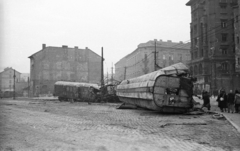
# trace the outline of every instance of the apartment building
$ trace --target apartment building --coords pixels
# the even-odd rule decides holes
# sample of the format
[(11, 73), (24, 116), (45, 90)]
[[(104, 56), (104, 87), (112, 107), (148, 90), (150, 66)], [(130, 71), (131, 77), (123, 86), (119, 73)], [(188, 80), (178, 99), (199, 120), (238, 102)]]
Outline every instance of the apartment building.
[(156, 40), (151, 40), (145, 43), (143, 43), (139, 44), (137, 48), (132, 52), (118, 61), (115, 65), (115, 79), (119, 81), (121, 81), (125, 79), (133, 78), (139, 76), (158, 70), (162, 68), (176, 63), (181, 62), (185, 64), (188, 64), (191, 58), (190, 49), (190, 43), (177, 42), (173, 42), (170, 40), (166, 41), (160, 40), (158, 40), (154, 39)]
[(197, 77), (196, 89), (200, 92), (204, 89), (208, 89), (209, 91), (214, 92), (222, 88), (228, 91), (231, 89), (239, 89), (240, 87), (239, 75), (235, 69), (235, 56), (236, 52), (235, 48), (234, 17), (234, 13), (233, 8), (238, 4), (237, 0), (190, 0), (186, 5), (191, 7), (191, 22), (190, 26), (191, 32), (190, 31), (191, 41), (191, 59), (190, 68), (193, 76)]
[(0, 72), (0, 90), (3, 92), (8, 91), (13, 92), (14, 90), (14, 73), (15, 75), (15, 83), (19, 82), (20, 80), (20, 75), (22, 74), (11, 67), (8, 67), (3, 70), (5, 71)]
[(84, 82), (95, 83), (100, 84), (101, 72), (101, 56), (100, 56), (91, 50), (86, 47), (85, 49), (79, 49), (78, 47), (70, 48), (68, 46), (64, 45), (61, 47), (46, 46), (44, 43), (41, 50), (37, 52), (30, 56), (30, 79), (31, 95), (36, 96), (47, 94), (52, 94), (54, 90), (54, 83), (57, 81), (61, 81)]

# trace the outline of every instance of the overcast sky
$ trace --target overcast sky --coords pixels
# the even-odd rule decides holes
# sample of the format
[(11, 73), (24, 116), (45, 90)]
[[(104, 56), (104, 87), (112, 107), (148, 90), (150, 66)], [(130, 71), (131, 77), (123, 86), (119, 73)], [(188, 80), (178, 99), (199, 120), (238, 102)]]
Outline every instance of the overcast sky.
[(79, 48), (83, 48), (87, 47), (101, 56), (101, 47), (104, 47), (105, 69), (105, 73), (107, 68), (110, 73), (111, 64), (116, 62), (120, 59), (136, 49), (138, 44), (146, 42), (154, 39), (171, 40), (175, 42), (190, 40), (190, 20), (191, 16), (189, 7), (185, 5), (189, 0), (0, 0), (0, 72), (6, 67), (12, 67), (22, 73), (30, 73), (30, 60), (28, 57), (41, 49), (43, 42), (48, 46), (55, 46), (60, 47), (63, 45), (70, 47), (78, 46)]

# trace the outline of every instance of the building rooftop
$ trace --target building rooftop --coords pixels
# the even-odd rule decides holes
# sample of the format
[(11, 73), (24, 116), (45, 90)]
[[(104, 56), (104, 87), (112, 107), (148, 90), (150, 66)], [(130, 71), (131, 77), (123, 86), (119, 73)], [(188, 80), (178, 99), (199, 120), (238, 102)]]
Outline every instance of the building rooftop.
[[(181, 42), (183, 41), (177, 42), (172, 42), (171, 40), (163, 41), (161, 40), (157, 41), (156, 39), (156, 46), (159, 47), (173, 48), (182, 49), (190, 49), (190, 42), (186, 43)], [(146, 47), (155, 46), (155, 40), (151, 40), (145, 43), (142, 43), (138, 45), (138, 48), (142, 47)]]
[(21, 73), (11, 67), (8, 67), (3, 69), (5, 70), (1, 72), (0, 73), (2, 73), (9, 70), (15, 70), (15, 72), (19, 73)]
[(80, 49), (76, 46), (73, 48), (71, 48), (66, 45), (62, 45), (62, 47), (50, 46), (47, 47), (46, 44), (43, 44), (42, 47), (42, 49), (38, 51), (27, 58), (31, 58), (38, 53), (42, 51), (46, 48), (51, 48), (62, 49), (73, 50), (77, 49), (78, 50), (90, 50), (91, 51), (100, 57), (102, 57), (96, 53), (95, 52), (91, 50), (87, 47), (84, 49)]
[(196, 0), (191, 0), (185, 4), (188, 6), (191, 6), (193, 2), (198, 1)]

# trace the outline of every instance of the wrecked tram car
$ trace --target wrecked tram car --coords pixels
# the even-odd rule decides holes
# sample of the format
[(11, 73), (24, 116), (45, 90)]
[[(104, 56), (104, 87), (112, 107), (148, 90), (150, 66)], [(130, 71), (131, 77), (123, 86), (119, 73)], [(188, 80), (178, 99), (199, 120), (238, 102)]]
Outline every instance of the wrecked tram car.
[(181, 113), (186, 112), (193, 107), (193, 97), (192, 99), (193, 91), (193, 82), (191, 78), (187, 77), (188, 73), (188, 69), (183, 63), (178, 63), (173, 65), (151, 73), (138, 77), (122, 81), (117, 87), (117, 95), (122, 102), (134, 105), (140, 107), (167, 113)]
[(87, 83), (72, 82), (62, 81), (57, 81), (54, 85), (54, 96), (58, 96), (59, 101), (72, 101), (70, 102), (77, 101), (91, 101), (91, 102), (95, 101), (95, 100), (97, 96), (97, 92), (100, 92), (99, 87), (97, 84)]

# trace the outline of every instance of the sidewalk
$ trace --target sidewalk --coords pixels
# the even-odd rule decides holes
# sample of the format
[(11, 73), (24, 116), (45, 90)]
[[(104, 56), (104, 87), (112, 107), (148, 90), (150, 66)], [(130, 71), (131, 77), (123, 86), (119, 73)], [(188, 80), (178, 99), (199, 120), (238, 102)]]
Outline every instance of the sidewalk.
[(239, 133), (240, 133), (240, 114), (239, 113), (235, 113), (231, 114), (233, 113), (219, 112), (219, 114), (223, 114), (226, 119), (236, 128)]
[[(216, 98), (211, 98), (210, 101), (211, 107), (211, 111), (221, 114), (232, 124), (235, 129), (236, 127), (236, 129), (240, 134), (240, 114), (238, 113), (233, 113), (221, 112), (219, 108), (218, 107), (218, 101), (217, 103)], [(199, 99), (194, 97), (195, 101), (196, 101), (202, 104), (203, 102), (203, 100)]]

